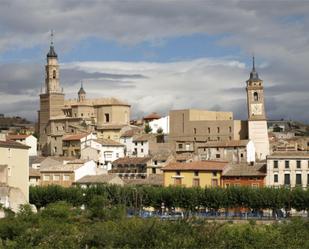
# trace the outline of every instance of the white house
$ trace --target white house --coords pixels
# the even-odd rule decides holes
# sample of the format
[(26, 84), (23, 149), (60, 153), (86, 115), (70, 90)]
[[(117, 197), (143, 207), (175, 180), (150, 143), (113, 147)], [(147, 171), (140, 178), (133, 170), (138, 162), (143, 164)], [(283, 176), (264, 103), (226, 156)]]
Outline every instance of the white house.
[(165, 116), (167, 117), (163, 117), (159, 119), (154, 120), (149, 122), (149, 126), (151, 127), (152, 131), (152, 133), (156, 133), (159, 128), (162, 128), (164, 134), (169, 134), (169, 116)]
[(125, 156), (125, 145), (110, 139), (99, 139), (95, 140), (90, 140), (86, 147), (83, 148), (81, 152), (81, 158), (84, 159), (91, 159), (96, 161), (99, 167), (107, 170), (111, 170), (112, 166), (112, 162), (117, 159)]
[(307, 188), (309, 185), (309, 153), (301, 151), (283, 151), (281, 152), (276, 152), (268, 156), (267, 157), (267, 168), (266, 185), (273, 187), (284, 187), (282, 186), (291, 187), (300, 187)]
[(21, 143), (30, 147), (29, 151), (28, 149), (29, 156), (37, 156), (37, 138), (32, 135), (29, 135), (18, 134), (14, 135), (7, 135), (7, 140), (10, 140), (15, 141)]

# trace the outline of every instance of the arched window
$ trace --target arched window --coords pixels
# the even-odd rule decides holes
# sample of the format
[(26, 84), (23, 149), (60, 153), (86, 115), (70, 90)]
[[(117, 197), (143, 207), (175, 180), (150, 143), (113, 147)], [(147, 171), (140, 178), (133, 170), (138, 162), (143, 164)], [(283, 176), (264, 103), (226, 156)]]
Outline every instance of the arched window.
[(254, 101), (258, 101), (258, 93), (256, 92), (254, 92), (253, 96), (254, 94)]
[(56, 79), (56, 70), (53, 70), (53, 79)]

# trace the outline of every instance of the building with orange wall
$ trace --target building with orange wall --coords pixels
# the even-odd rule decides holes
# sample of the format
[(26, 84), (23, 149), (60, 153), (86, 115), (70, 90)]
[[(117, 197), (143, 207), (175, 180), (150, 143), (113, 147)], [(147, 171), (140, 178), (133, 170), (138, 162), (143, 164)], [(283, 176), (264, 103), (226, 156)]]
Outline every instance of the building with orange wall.
[(266, 168), (266, 164), (261, 164), (249, 165), (245, 163), (243, 164), (239, 164), (231, 165), (223, 172), (222, 177), (222, 186), (224, 187), (235, 186), (244, 186), (257, 187), (261, 187), (265, 186)]

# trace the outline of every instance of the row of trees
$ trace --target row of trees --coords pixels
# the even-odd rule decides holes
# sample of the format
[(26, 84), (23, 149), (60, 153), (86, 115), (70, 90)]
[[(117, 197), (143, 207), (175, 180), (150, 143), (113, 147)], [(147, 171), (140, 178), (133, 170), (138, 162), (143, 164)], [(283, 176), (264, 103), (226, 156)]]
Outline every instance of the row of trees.
[(32, 213), (31, 208), (27, 206), (22, 207), (18, 215), (10, 215), (0, 220), (0, 248), (22, 249), (74, 249), (87, 248), (91, 249), (102, 248), (188, 248), (213, 248), (222, 249), (245, 248), (252, 249), (256, 248), (271, 249), (275, 248), (286, 249), (294, 249), (309, 248), (309, 222), (302, 219), (293, 219), (287, 222), (265, 225), (258, 225), (253, 222), (248, 224), (216, 223), (208, 223), (204, 220), (194, 219), (171, 222), (154, 219), (127, 218), (125, 212), (121, 212), (121, 206), (111, 207), (108, 200), (103, 196), (94, 196), (86, 209), (75, 208), (68, 203), (60, 202), (50, 204), (36, 214)]
[(65, 201), (75, 206), (87, 205), (92, 200), (94, 196), (103, 196), (108, 200), (111, 205), (122, 205), (128, 207), (142, 208), (143, 207), (152, 207), (157, 209), (161, 208), (162, 204), (167, 208), (173, 208), (177, 207), (189, 211), (195, 211), (205, 208), (217, 210), (221, 208), (236, 208), (243, 207), (256, 210), (261, 209), (284, 209), (289, 210), (293, 208), (297, 210), (309, 210), (309, 190), (305, 190), (296, 188), (291, 190), (284, 188), (260, 188), (240, 187), (218, 188), (195, 188), (173, 187), (132, 186), (127, 186), (107, 185), (103, 184), (84, 189), (76, 187), (65, 188), (58, 186), (30, 187), (30, 203), (34, 204), (38, 209), (56, 201)]

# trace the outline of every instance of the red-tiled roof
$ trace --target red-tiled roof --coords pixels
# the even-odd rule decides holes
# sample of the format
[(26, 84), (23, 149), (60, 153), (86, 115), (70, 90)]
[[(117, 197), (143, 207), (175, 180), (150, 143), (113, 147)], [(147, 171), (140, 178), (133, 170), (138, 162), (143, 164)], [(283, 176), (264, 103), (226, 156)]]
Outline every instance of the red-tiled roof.
[(160, 115), (154, 112), (144, 117), (143, 119), (146, 120), (160, 119), (162, 117)]
[(0, 147), (13, 148), (27, 149), (32, 148), (28, 146), (21, 143), (10, 140), (6, 140), (8, 141), (0, 141)]
[(79, 140), (83, 138), (89, 134), (86, 133), (80, 133), (82, 134), (77, 134), (65, 136), (63, 139), (63, 141), (68, 141)]
[(7, 135), (7, 139), (10, 140), (19, 140), (24, 139), (30, 136), (31, 135), (19, 134), (15, 134), (13, 135)]
[(95, 141), (103, 145), (110, 146), (124, 146), (124, 145), (118, 142), (111, 139), (107, 139), (103, 138), (104, 139), (98, 139)]
[(228, 164), (228, 162), (224, 161), (213, 161), (207, 160), (209, 161), (197, 161), (185, 163), (181, 163), (177, 162), (170, 163), (166, 166), (161, 169), (164, 171), (183, 170), (202, 170), (206, 171), (211, 170), (215, 170), (222, 171)]

